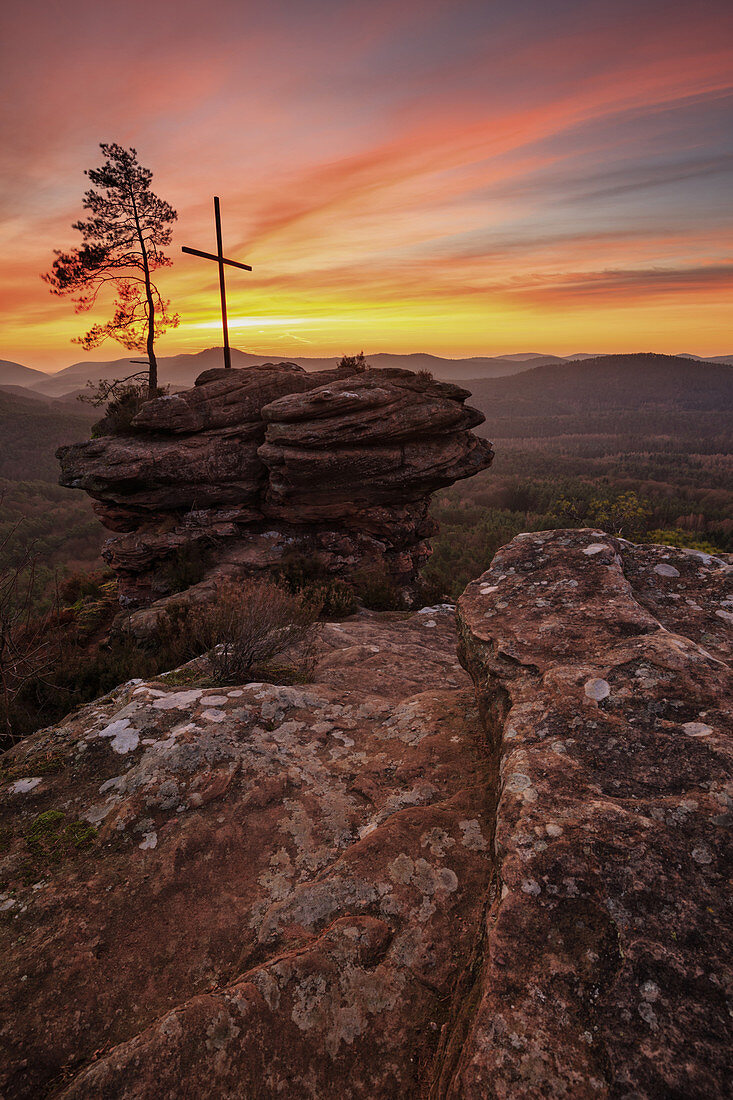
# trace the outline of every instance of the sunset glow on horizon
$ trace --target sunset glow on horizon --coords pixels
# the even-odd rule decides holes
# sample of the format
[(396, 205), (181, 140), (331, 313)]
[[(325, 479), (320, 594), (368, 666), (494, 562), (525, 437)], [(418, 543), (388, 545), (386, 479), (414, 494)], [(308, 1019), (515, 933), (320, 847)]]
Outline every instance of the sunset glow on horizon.
[(698, 3), (565, 0), (551, 6), (538, 0), (430, 0), (367, 4), (332, 0), (142, 4), (137, 0), (113, 11), (89, 0), (46, 0), (10, 13), (3, 41), (3, 150), (0, 252), (0, 357), (50, 371), (81, 359), (120, 359), (125, 350), (110, 342), (87, 354), (69, 341), (108, 314), (112, 296), (95, 313), (75, 315), (70, 301), (52, 297), (38, 276), (50, 267), (53, 249), (76, 246), (86, 170), (101, 163), (99, 141), (131, 145), (154, 174), (153, 189), (178, 210), (169, 268), (157, 280), (182, 322), (157, 343), (160, 356), (220, 344), (217, 266), (181, 253), (181, 246), (215, 250), (212, 194), (221, 196), (225, 255), (253, 266), (252, 273), (227, 269), (231, 342), (246, 351), (281, 356), (424, 351), (450, 356), (649, 350), (713, 355), (733, 352), (730, 328), (733, 284), (733, 7), (719, 0)]

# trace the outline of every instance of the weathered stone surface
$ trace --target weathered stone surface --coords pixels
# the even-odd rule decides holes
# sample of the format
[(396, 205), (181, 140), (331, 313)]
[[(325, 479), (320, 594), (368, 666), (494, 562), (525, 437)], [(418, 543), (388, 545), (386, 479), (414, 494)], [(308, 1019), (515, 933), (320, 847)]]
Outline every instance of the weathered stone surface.
[(382, 504), (416, 500), (435, 489), (473, 475), (486, 466), (486, 453), (481, 440), (461, 432), (445, 443), (442, 439), (408, 442), (401, 446), (370, 447), (342, 447), (336, 451), (281, 448), (268, 443), (259, 448), (259, 453), (271, 471), (266, 509), (269, 514), (285, 514), (301, 520), (320, 507), (320, 513), (336, 520), (344, 510), (356, 508), (368, 515), (371, 502)]
[(247, 424), (236, 430), (219, 430), (180, 439), (149, 439), (145, 437), (103, 437), (61, 449), (62, 483), (85, 490), (103, 505), (107, 502), (128, 508), (143, 509), (142, 517), (148, 521), (159, 511), (184, 514), (195, 503), (197, 507), (208, 507), (226, 503), (249, 503), (258, 501), (267, 473), (257, 452), (264, 435), (262, 424)]
[(210, 370), (199, 376), (194, 387), (181, 393), (166, 396), (146, 404), (135, 419), (135, 426), (156, 432), (188, 433), (261, 421), (260, 412), (262, 406), (285, 394), (289, 394), (319, 383), (301, 367), (291, 363), (268, 363), (243, 370)]
[[(314, 683), (295, 687), (256, 684), (204, 689), (160, 680), (126, 685), (6, 754), (0, 787), (1, 1096), (171, 1100), (186, 1096), (388, 1100), (561, 1100), (723, 1100), (729, 1096), (731, 1036), (730, 806), (731, 802), (730, 567), (718, 559), (666, 548), (637, 546), (594, 530), (519, 535), (463, 595), (458, 614), (462, 654), (477, 692), (457, 662), (451, 611), (431, 608), (410, 617), (366, 614), (326, 627)], [(40, 815), (55, 812), (57, 847), (33, 846)]]
[(314, 390), (281, 398), (264, 407), (262, 413), (268, 423), (267, 442), (297, 448), (310, 447), (321, 449), (359, 444), (403, 440), (457, 430), (465, 430), (483, 422), (479, 411), (462, 406), (471, 393), (451, 384), (421, 381), (409, 371), (366, 371), (355, 386), (352, 378), (339, 379)]
[(459, 603), (459, 622), (465, 656), (500, 763), (496, 856), (500, 892), (486, 916), (483, 967), (476, 989), (477, 1003), (445, 1095), (457, 1098), (709, 1098), (728, 1096), (731, 1077), (731, 895), (730, 891), (731, 717), (730, 637), (733, 571), (720, 560), (670, 548), (637, 546), (595, 531), (521, 535), (496, 555), (489, 571), (470, 586)]
[[(134, 681), (9, 753), (0, 794), (0, 821), (11, 830), (1, 864), (0, 969), (2, 973), (0, 1095), (171, 1099), (182, 1096), (390, 1097), (419, 1095), (452, 1008), (453, 992), (470, 962), (490, 876), (491, 806), (483, 775), (473, 690), (456, 657), (453, 613), (439, 610), (398, 621), (371, 615), (326, 627), (315, 683), (294, 687), (254, 684), (205, 690)], [(90, 846), (66, 853), (58, 865), (34, 853), (26, 839), (38, 814), (63, 812), (63, 823), (91, 822), (99, 831)]]
[(314, 553), (316, 543), (341, 543), (340, 551), (329, 556), (325, 567), (345, 577), (367, 566), (383, 566), (397, 585), (409, 590), (430, 550), (426, 541), (434, 527), (426, 517), (430, 492), (486, 468), (494, 457), (489, 444), (468, 430), (483, 421), (483, 414), (465, 406), (468, 391), (402, 370), (367, 371), (351, 376), (344, 369), (308, 374), (295, 364), (283, 363), (239, 370), (206, 372), (190, 390), (148, 402), (136, 417), (129, 435), (96, 439), (59, 450), (63, 484), (86, 491), (95, 499), (95, 510), (108, 528), (123, 535), (108, 542), (103, 555), (118, 575), (123, 603), (129, 608), (149, 605), (171, 594), (169, 558), (206, 539), (209, 588), (239, 556), (249, 572), (272, 569), (272, 553), (261, 559), (252, 551), (273, 532), (290, 553)]

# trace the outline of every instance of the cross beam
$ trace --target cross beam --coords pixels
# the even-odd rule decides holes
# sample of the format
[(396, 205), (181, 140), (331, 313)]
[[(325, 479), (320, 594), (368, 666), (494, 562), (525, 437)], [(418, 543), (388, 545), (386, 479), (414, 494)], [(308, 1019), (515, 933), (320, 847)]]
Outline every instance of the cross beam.
[(217, 263), (219, 268), (219, 277), (224, 347), (224, 363), (226, 369), (231, 369), (231, 358), (229, 342), (224, 268), (224, 264), (246, 270), (251, 272), (252, 266), (225, 258), (223, 254), (220, 207), (220, 202), (218, 197), (214, 197), (214, 205), (217, 246), (217, 255), (187, 247), (182, 247), (182, 252), (211, 260)]
[(252, 266), (241, 263), (209, 253), (184, 246), (182, 246), (182, 252), (193, 255), (209, 259), (217, 262), (221, 259), (222, 263), (249, 271), (252, 271)]

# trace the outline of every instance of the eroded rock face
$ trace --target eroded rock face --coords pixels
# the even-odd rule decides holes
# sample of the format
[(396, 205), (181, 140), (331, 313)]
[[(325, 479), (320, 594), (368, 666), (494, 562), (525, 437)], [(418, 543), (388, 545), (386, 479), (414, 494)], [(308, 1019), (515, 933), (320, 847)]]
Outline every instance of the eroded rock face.
[[(397, 621), (369, 615), (325, 630), (315, 683), (294, 687), (253, 684), (215, 690), (134, 681), (8, 754), (0, 796), (0, 816), (7, 848), (0, 864), (0, 969), (2, 973), (0, 1095), (17, 1098), (44, 1095), (167, 1098), (185, 1096), (390, 1097), (420, 1095), (458, 986), (469, 966), (491, 875), (491, 803), (483, 777), (477, 712), (469, 678), (457, 662), (453, 613), (440, 610)], [(40, 814), (58, 843), (60, 863), (32, 845)], [(83, 844), (63, 846), (67, 828)], [(89, 823), (99, 832), (82, 840)]]
[(432, 608), (408, 617), (366, 614), (326, 628), (314, 683), (293, 687), (258, 684), (206, 689), (175, 681), (132, 682), (5, 754), (0, 791), (1, 1096), (173, 1100), (186, 1096), (385, 1100), (620, 1100), (725, 1100), (730, 1083), (730, 808), (731, 802), (730, 567), (704, 554), (633, 545), (595, 530), (521, 535), (497, 554), (489, 571), (467, 589), (458, 608), (460, 647), (476, 689), (458, 663), (452, 611)]
[(591, 530), (522, 535), (497, 554), (490, 569), (467, 589), (458, 606), (463, 650), (500, 763), (496, 856), (500, 892), (488, 914), (478, 1001), (446, 1095), (465, 1098), (725, 1097), (731, 1081), (731, 894), (726, 884), (731, 870), (731, 652), (732, 570), (717, 558), (668, 548), (639, 546)]
[(204, 372), (191, 390), (148, 402), (137, 416), (130, 435), (102, 438), (60, 449), (62, 484), (89, 492), (102, 522), (119, 535), (108, 542), (103, 555), (118, 575), (123, 603), (131, 608), (148, 605), (171, 592), (170, 560), (193, 547), (205, 553), (208, 567), (204, 590), (222, 576), (269, 570), (287, 554), (317, 556), (332, 574), (348, 576), (367, 566), (384, 566), (397, 585), (409, 588), (430, 551), (426, 540), (435, 530), (427, 514), (430, 492), (486, 468), (494, 457), (489, 444), (470, 433), (484, 416), (466, 405), (467, 391), (402, 370), (371, 370), (352, 376), (340, 370), (309, 374), (295, 364), (281, 363), (239, 370)]

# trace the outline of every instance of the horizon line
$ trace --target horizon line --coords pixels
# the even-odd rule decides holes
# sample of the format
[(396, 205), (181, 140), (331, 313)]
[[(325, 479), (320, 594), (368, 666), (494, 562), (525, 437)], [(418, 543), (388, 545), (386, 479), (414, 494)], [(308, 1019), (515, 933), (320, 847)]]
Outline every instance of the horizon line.
[[(495, 354), (487, 353), (462, 356), (439, 355), (428, 351), (394, 352), (386, 351), (364, 352), (365, 357), (386, 356), (405, 358), (412, 356), (425, 356), (445, 362), (469, 362), (481, 359), (494, 361), (516, 359), (524, 357), (528, 359), (550, 357), (569, 360), (579, 357), (588, 358), (628, 355), (667, 355), (673, 357), (705, 360), (720, 357), (733, 357), (733, 352), (720, 351), (704, 354), (693, 352), (664, 352), (646, 348), (633, 351), (613, 351), (573, 352), (569, 353), (520, 351)], [(133, 360), (124, 355), (108, 359), (94, 359), (85, 364), (84, 360), (78, 360), (56, 370), (50, 370), (39, 367), (31, 367), (13, 360), (3, 360), (53, 378), (74, 366), (89, 366)], [(284, 355), (283, 361), (339, 359), (340, 354), (304, 354), (288, 355), (278, 352), (259, 353), (232, 346), (231, 350), (258, 358), (274, 360), (278, 355)], [(211, 345), (194, 351), (183, 351), (157, 356), (158, 362), (186, 356), (192, 357), (210, 352), (223, 351), (223, 345)]]

